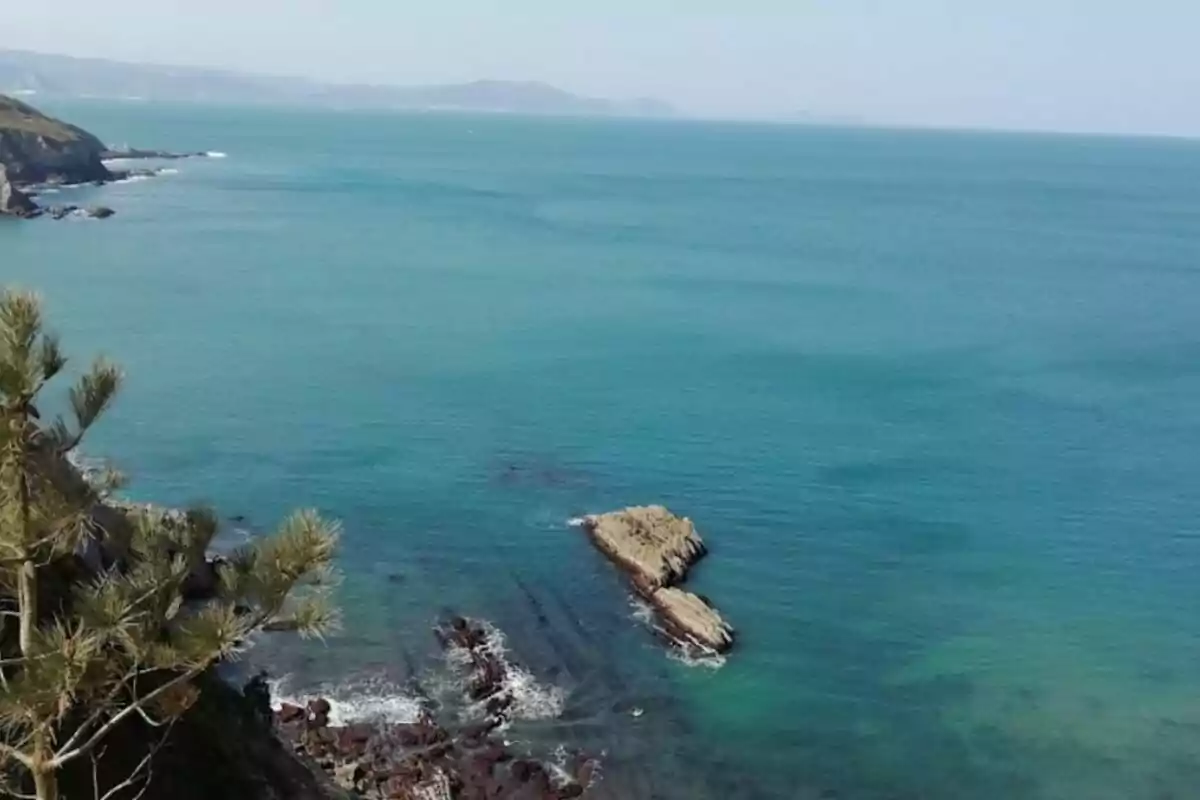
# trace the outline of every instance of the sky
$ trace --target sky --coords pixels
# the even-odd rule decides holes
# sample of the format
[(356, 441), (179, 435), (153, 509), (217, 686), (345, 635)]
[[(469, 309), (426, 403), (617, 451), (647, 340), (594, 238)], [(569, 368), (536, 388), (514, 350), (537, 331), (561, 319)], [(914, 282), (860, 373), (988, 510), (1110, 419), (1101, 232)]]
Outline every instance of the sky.
[(52, 4), (0, 0), (0, 47), (145, 62), (214, 66), (335, 81), (413, 84), (490, 78), (546, 81), (579, 93), (609, 97), (656, 96), (694, 114), (779, 119), (812, 117), (876, 123), (1200, 136), (1200, 0), (500, 0), (103, 0), (56, 0)]

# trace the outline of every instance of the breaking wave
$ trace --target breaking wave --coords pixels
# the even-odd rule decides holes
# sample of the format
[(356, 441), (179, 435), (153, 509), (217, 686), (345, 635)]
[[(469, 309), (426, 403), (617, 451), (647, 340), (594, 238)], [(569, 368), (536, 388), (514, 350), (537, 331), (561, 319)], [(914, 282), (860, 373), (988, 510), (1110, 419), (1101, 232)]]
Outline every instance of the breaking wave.
[[(540, 720), (555, 719), (562, 715), (566, 702), (566, 691), (560, 687), (540, 683), (532, 673), (524, 667), (514, 664), (507, 658), (508, 652), (505, 633), (487, 620), (478, 620), (477, 624), (482, 628), (486, 635), (480, 649), (504, 665), (505, 675), (499, 693), (511, 695), (513, 702), (510, 710), (511, 718), (519, 720)], [(459, 676), (458, 685), (465, 690), (473, 671), (470, 651), (460, 647), (449, 647), (445, 655), (449, 668)], [(467, 707), (468, 716), (480, 715), (486, 705), (486, 700)]]
[(639, 596), (631, 594), (628, 599), (631, 610), (630, 618), (664, 638), (671, 639), (673, 643), (666, 648), (668, 658), (689, 667), (696, 667), (716, 670), (724, 666), (726, 662), (725, 656), (699, 644), (674, 641), (673, 637), (668, 637), (657, 621), (655, 608)]
[(649, 627), (655, 627), (655, 613), (653, 607), (639, 596), (631, 594), (629, 597), (629, 603), (632, 610), (630, 615), (632, 619)]
[(366, 679), (342, 685), (323, 685), (301, 693), (293, 693), (288, 687), (290, 677), (270, 681), (272, 707), (278, 711), (285, 703), (304, 707), (308, 701), (319, 697), (328, 700), (331, 706), (330, 723), (336, 727), (356, 722), (370, 722), (400, 724), (416, 722), (425, 704), (422, 699), (405, 692), (403, 688), (383, 679), (376, 680)]
[(710, 650), (694, 647), (673, 647), (668, 649), (668, 658), (691, 668), (701, 668), (713, 670), (720, 670), (726, 663), (725, 656)]

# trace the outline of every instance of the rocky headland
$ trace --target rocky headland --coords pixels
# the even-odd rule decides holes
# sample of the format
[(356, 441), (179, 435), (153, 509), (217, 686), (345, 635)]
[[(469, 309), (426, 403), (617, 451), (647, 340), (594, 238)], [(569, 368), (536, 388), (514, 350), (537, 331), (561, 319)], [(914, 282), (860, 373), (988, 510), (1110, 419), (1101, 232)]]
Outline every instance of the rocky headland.
[(662, 623), (662, 632), (680, 647), (718, 653), (728, 652), (734, 644), (735, 631), (706, 598), (679, 588), (693, 565), (707, 554), (707, 549), (691, 520), (676, 516), (661, 505), (631, 508), (584, 518), (583, 526), (598, 549), (628, 573), (637, 593), (655, 608)]
[(0, 215), (27, 219), (44, 216), (58, 220), (71, 215), (103, 219), (113, 215), (112, 209), (102, 207), (86, 208), (71, 205), (42, 207), (36, 200), (38, 192), (45, 187), (81, 185), (100, 185), (138, 175), (154, 175), (154, 170), (113, 169), (108, 163), (114, 160), (173, 159), (202, 156), (206, 153), (173, 153), (156, 150), (130, 149), (111, 149), (90, 132), (47, 115), (20, 100), (0, 94)]

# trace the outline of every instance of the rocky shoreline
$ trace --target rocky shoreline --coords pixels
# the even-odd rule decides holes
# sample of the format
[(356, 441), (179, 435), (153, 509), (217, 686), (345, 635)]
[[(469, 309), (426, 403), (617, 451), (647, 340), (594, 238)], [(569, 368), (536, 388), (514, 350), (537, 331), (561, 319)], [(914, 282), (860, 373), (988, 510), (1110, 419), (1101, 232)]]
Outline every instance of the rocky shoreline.
[(58, 220), (71, 216), (105, 219), (114, 215), (113, 209), (101, 206), (83, 208), (75, 205), (51, 205), (43, 207), (35, 198), (47, 188), (88, 185), (98, 186), (135, 177), (157, 175), (159, 171), (151, 169), (112, 169), (111, 162), (117, 160), (171, 160), (209, 156), (203, 152), (174, 152), (133, 148), (111, 149), (92, 133), (48, 116), (16, 99), (0, 94), (0, 215), (24, 219), (47, 217)]
[[(410, 722), (358, 720), (332, 721), (333, 704), (323, 696), (272, 706), (265, 675), (251, 681), (244, 691), (250, 705), (259, 707), (258, 716), (269, 720), (273, 735), (285, 748), (275, 766), (282, 769), (289, 758), (312, 772), (327, 789), (313, 794), (311, 787), (303, 797), (335, 800), (567, 800), (584, 796), (599, 779), (600, 760), (582, 752), (565, 753), (562, 760), (550, 765), (516, 749), (502, 734), (521, 715), (513, 677), (520, 667), (509, 662), (486, 625), (454, 615), (433, 629), (433, 633), (461, 680), (462, 701), (471, 709), (471, 720), (437, 718), (434, 701), (427, 701), (418, 718)], [(110, 532), (109, 546), (119, 546), (123, 530), (135, 517), (149, 515), (166, 527), (186, 524), (187, 512), (158, 505), (108, 498), (92, 509), (96, 522)], [(184, 598), (201, 600), (217, 590), (221, 555), (212, 555), (185, 582)], [(97, 472), (73, 461), (73, 473), (83, 480), (93, 481)], [(100, 554), (83, 553), (84, 560), (99, 560)]]
[(427, 709), (412, 723), (357, 722), (343, 725), (331, 724), (331, 702), (315, 697), (303, 705), (283, 704), (272, 713), (279, 738), (332, 779), (343, 790), (366, 800), (565, 800), (582, 797), (598, 778), (599, 761), (583, 753), (570, 754), (563, 765), (550, 765), (517, 753), (499, 734), (508, 725), (515, 700), (508, 679), (511, 666), (489, 648), (487, 631), (477, 623), (457, 616), (434, 630), (440, 644), (469, 664), (469, 676), (464, 689), (465, 699), (483, 710), (483, 719), (470, 724), (441, 722)]
[(689, 569), (707, 554), (707, 548), (689, 519), (678, 517), (662, 506), (632, 508), (583, 518), (582, 524), (594, 545), (612, 561), (627, 572), (637, 593), (655, 609), (662, 624), (660, 631), (674, 644), (684, 650), (696, 650), (703, 654), (724, 654), (734, 647), (735, 631), (705, 597), (677, 588), (686, 579)]

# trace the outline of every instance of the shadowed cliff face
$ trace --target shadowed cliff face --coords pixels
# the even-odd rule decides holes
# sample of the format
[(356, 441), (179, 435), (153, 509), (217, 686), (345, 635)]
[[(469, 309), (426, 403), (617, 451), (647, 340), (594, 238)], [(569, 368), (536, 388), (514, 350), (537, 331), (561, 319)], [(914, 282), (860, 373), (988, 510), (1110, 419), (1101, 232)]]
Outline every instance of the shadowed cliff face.
[(8, 179), (17, 185), (48, 182), (79, 183), (110, 180), (113, 176), (100, 160), (105, 147), (98, 138), (84, 130), (45, 115), (25, 103), (0, 94), (0, 163), (6, 167)]
[(39, 209), (32, 199), (11, 183), (7, 175), (7, 167), (0, 162), (0, 215), (8, 215), (22, 217), (28, 217), (35, 216), (39, 213)]

